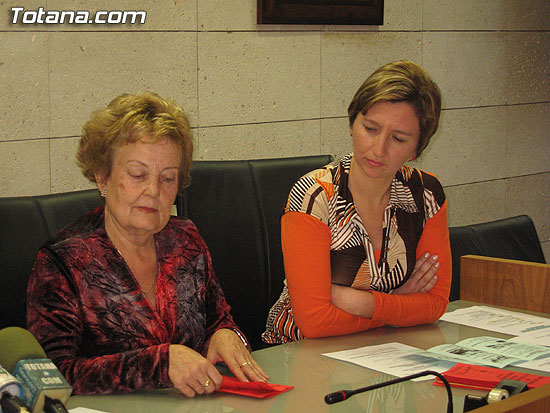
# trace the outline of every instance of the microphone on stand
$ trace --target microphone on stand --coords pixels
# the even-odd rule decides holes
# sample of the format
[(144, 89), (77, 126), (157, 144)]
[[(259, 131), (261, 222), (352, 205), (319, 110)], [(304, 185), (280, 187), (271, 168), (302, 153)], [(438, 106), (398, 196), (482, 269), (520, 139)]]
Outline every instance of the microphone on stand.
[(47, 359), (46, 354), (34, 336), (27, 330), (17, 327), (8, 327), (0, 330), (0, 362), (23, 386), (22, 401), (35, 413), (42, 413), (43, 409), (47, 413), (69, 413), (64, 405), (72, 393), (72, 388), (51, 360)]
[(453, 411), (452, 392), (449, 383), (443, 375), (437, 372), (427, 370), (429, 371), (420, 372), (415, 374), (365, 387), (354, 390), (342, 390), (325, 395), (325, 403), (332, 404), (342, 401), (356, 394), (384, 387), (412, 379), (429, 375), (434, 375), (440, 378), (443, 382), (446, 388), (448, 396), (447, 412), (452, 413)]

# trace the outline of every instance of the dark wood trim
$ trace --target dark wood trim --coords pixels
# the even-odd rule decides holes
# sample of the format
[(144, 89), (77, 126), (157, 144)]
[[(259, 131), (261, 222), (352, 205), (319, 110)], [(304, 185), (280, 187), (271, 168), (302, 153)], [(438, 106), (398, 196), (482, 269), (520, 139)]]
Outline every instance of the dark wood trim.
[(298, 24), (305, 25), (309, 24), (316, 25), (383, 25), (384, 0), (257, 0), (257, 24)]

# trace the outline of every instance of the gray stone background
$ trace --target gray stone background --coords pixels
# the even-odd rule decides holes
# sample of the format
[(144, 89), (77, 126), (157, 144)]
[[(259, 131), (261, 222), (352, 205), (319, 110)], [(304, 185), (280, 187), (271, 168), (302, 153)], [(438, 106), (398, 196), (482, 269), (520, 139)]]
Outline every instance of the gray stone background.
[[(525, 213), (533, 218), (548, 261), (550, 254), (550, 0), (386, 0), (383, 26), (309, 26), (256, 24), (256, 0), (198, 0), (120, 1), (70, 1), (64, 0), (20, 1), (0, 1), (0, 197), (62, 192), (91, 187), (74, 164), (74, 154), (82, 124), (89, 118), (90, 113), (121, 93), (151, 90), (176, 101), (186, 109), (194, 130), (196, 160), (268, 158), (330, 153), (337, 157), (351, 149), (346, 116), (347, 103), (363, 80), (380, 65), (398, 59), (412, 59), (427, 69), (443, 90), (444, 106), (440, 129), (421, 158), (412, 164), (436, 174), (445, 187), (449, 202), (449, 222), (453, 226), (487, 221)], [(11, 20), (14, 5), (34, 10), (41, 6), (47, 10), (146, 10), (148, 19), (144, 25), (12, 25)]]

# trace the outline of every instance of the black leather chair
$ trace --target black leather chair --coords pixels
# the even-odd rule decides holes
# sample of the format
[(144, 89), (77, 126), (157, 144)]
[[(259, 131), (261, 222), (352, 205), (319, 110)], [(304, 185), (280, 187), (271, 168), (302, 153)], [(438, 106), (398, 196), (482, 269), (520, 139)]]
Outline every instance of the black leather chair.
[(0, 198), (0, 266), (0, 329), (9, 326), (26, 327), (26, 314), (25, 301), (28, 279), (38, 250), (43, 243), (59, 230), (85, 213), (103, 202), (99, 195), (97, 190), (86, 190), (66, 193), (28, 197)]
[(282, 290), (284, 275), (280, 238), (280, 218), (291, 187), (303, 174), (331, 162), (332, 156), (321, 156), (235, 161), (203, 161), (194, 163), (192, 170), (192, 184), (184, 191), (179, 209), (184, 217), (188, 217), (196, 224), (210, 251), (214, 268), (228, 302), (231, 306), (234, 319), (248, 337), (253, 347), (257, 349), (263, 346), (260, 336), (264, 330), (268, 312)]
[(534, 225), (530, 217), (526, 215), (519, 216), (483, 223), (449, 228), (452, 259), (452, 273), (453, 277), (450, 296), (451, 301), (458, 300), (460, 291), (460, 257), (468, 254), (541, 263), (545, 263), (545, 257)]

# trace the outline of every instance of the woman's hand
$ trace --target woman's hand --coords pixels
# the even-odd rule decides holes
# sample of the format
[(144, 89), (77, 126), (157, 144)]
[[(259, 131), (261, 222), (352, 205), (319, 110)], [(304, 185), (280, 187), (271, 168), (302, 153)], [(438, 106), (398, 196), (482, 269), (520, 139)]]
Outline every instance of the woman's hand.
[(246, 346), (236, 333), (229, 329), (223, 328), (218, 330), (212, 335), (208, 349), (207, 356), (208, 361), (214, 364), (223, 361), (236, 377), (242, 381), (258, 381), (267, 382), (268, 378), (266, 374), (252, 357)]
[(173, 386), (179, 390), (188, 397), (193, 397), (198, 394), (210, 394), (220, 387), (222, 383), (222, 376), (211, 362), (195, 351), (183, 345), (169, 345), (169, 377), (172, 382)]
[(433, 288), (436, 283), (438, 278), (436, 274), (440, 266), (437, 255), (431, 256), (428, 252), (417, 259), (416, 263), (410, 278), (406, 281), (404, 285), (393, 290), (393, 294), (406, 294), (420, 292), (428, 292)]

